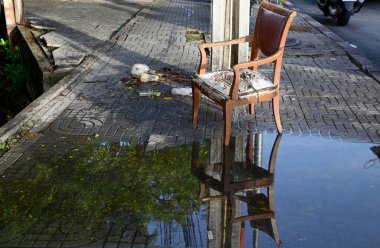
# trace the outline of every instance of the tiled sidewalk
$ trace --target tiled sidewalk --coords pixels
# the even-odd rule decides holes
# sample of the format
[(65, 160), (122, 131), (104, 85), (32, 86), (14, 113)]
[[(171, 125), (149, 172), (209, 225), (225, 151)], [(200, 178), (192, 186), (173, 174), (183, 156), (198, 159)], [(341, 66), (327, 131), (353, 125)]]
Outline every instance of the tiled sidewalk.
[[(123, 141), (136, 140), (147, 144), (151, 148), (188, 143), (196, 138), (201, 139), (220, 136), (222, 132), (222, 121), (221, 110), (205, 100), (201, 106), (198, 129), (194, 130), (191, 124), (191, 97), (170, 97), (171, 87), (189, 86), (189, 82), (146, 84), (130, 87), (123, 85), (119, 79), (128, 74), (132, 65), (136, 63), (147, 63), (153, 70), (171, 67), (178, 71), (195, 71), (198, 61), (198, 53), (195, 42), (186, 42), (186, 30), (195, 30), (208, 34), (209, 28), (210, 4), (204, 1), (192, 0), (173, 1), (160, 0), (143, 9), (136, 18), (122, 28), (115, 37), (114, 45), (88, 65), (88, 69), (82, 73), (72, 86), (47, 104), (46, 111), (36, 115), (35, 120), (42, 128), (51, 123), (49, 130), (59, 135), (99, 135), (109, 141)], [(352, 63), (338, 46), (317, 30), (312, 29), (307, 31), (291, 31), (289, 36), (300, 43), (287, 48), (283, 68), (281, 90), (281, 113), (285, 132), (300, 135), (320, 135), (328, 138), (380, 143), (380, 121), (379, 106), (380, 84), (364, 73)], [(263, 103), (256, 107), (256, 116), (250, 116), (248, 125), (235, 123), (235, 132), (244, 132), (247, 127), (255, 129), (275, 130), (271, 110), (268, 103)], [(159, 90), (163, 93), (161, 97), (149, 98), (138, 98), (138, 90)], [(297, 17), (294, 24), (300, 26), (309, 26), (302, 18)], [(2, 163), (9, 164), (5, 156)]]

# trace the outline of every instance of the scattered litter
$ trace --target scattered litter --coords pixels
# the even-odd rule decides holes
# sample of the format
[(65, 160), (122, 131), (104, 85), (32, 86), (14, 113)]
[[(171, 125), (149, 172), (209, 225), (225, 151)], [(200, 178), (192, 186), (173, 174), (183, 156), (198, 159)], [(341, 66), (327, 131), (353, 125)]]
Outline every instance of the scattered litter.
[(127, 76), (124, 77), (120, 80), (125, 83), (128, 82), (129, 82), (130, 78)]
[[(134, 64), (132, 67), (131, 72), (132, 76), (133, 76), (141, 81), (139, 82), (155, 82), (159, 80), (159, 76), (155, 75), (156, 73), (156, 71), (152, 70), (150, 70), (148, 66), (144, 64)], [(129, 80), (128, 81), (124, 81), (124, 82), (128, 82)]]
[(174, 88), (171, 90), (171, 94), (173, 95), (177, 95), (190, 96), (192, 95), (192, 89), (190, 88)]
[(157, 97), (161, 95), (161, 92), (159, 91), (147, 90), (149, 91), (141, 91), (139, 92), (139, 96), (157, 96)]
[(147, 73), (149, 71), (149, 67), (147, 65), (143, 64), (135, 64), (132, 66), (131, 73), (132, 75), (136, 77), (141, 77), (139, 76), (143, 73)]
[(130, 145), (131, 144), (127, 141), (120, 141), (119, 144), (120, 147), (126, 147)]
[(208, 239), (211, 240), (213, 239), (213, 235), (211, 230), (208, 230), (207, 233)]
[(357, 48), (357, 46), (353, 44), (348, 44), (353, 48)]
[(156, 75), (154, 75), (146, 73), (142, 73), (140, 76), (140, 81), (143, 82), (154, 82), (158, 81), (159, 77)]

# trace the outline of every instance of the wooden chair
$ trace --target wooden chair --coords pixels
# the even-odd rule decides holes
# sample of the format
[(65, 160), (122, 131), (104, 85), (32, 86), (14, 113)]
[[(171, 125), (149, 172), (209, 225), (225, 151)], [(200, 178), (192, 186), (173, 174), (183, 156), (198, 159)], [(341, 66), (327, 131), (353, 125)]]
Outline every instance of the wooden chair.
[[(296, 16), (296, 12), (287, 10), (269, 2), (263, 1), (259, 9), (253, 34), (241, 38), (228, 41), (208, 43), (203, 43), (198, 46), (201, 53), (201, 58), (199, 66), (197, 78), (193, 80), (192, 84), (193, 106), (193, 121), (194, 127), (197, 123), (200, 98), (201, 93), (223, 107), (224, 123), (224, 145), (228, 145), (230, 140), (232, 111), (235, 106), (250, 105), (249, 113), (253, 115), (255, 103), (272, 100), (272, 104), (273, 112), (278, 133), (282, 133), (282, 128), (279, 110), (279, 92), (280, 76), (285, 43), (292, 20)], [(206, 53), (206, 48), (239, 44), (239, 43), (252, 42), (251, 60), (249, 62), (237, 64), (233, 66), (233, 70), (228, 70), (206, 73), (207, 60)], [(274, 63), (272, 81), (257, 71), (258, 67), (270, 63)], [(266, 57), (264, 58), (259, 58), (259, 52)]]

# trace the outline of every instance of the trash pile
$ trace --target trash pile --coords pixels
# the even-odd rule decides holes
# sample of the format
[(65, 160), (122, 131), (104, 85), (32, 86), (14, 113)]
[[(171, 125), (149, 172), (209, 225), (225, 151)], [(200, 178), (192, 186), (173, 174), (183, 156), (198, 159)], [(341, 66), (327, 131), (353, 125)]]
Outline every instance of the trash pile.
[[(142, 82), (154, 82), (158, 81), (159, 77), (158, 76), (153, 74), (155, 72), (150, 70), (148, 66), (144, 64), (134, 64), (131, 70), (132, 77), (133, 76), (138, 79)], [(149, 73), (150, 72), (152, 73)]]
[[(140, 85), (142, 83), (147, 83), (152, 82), (155, 87), (159, 84), (168, 84), (171, 86), (180, 84), (182, 87), (173, 87), (171, 90), (171, 95), (176, 96), (191, 96), (192, 92), (191, 87), (183, 87), (186, 86), (191, 86), (192, 74), (186, 73), (178, 72), (171, 68), (163, 68), (158, 71), (150, 69), (147, 65), (143, 64), (133, 64), (131, 71), (131, 76), (126, 76), (121, 79), (125, 86), (129, 86), (130, 89), (132, 89), (131, 85), (132, 86)], [(138, 91), (139, 96), (145, 97), (147, 96), (154, 97), (158, 97), (162, 95), (161, 91), (149, 89), (150, 90), (146, 90)]]

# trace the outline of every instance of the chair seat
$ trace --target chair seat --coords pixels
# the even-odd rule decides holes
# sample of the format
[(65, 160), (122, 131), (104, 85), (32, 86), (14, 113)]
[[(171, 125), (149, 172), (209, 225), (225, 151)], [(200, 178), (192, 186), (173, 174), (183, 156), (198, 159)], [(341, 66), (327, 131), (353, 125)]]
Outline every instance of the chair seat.
[[(232, 84), (234, 76), (234, 72), (231, 70), (216, 71), (218, 72), (207, 73), (203, 75), (199, 75), (194, 79), (194, 83), (203, 91), (207, 93), (215, 98), (222, 100), (231, 100), (230, 91)], [(259, 72), (248, 69), (244, 69), (240, 71), (240, 84), (238, 94), (239, 99), (245, 99), (253, 97), (259, 98), (261, 96), (275, 91), (277, 87), (273, 85), (272, 81)]]

